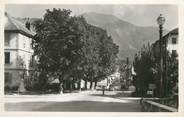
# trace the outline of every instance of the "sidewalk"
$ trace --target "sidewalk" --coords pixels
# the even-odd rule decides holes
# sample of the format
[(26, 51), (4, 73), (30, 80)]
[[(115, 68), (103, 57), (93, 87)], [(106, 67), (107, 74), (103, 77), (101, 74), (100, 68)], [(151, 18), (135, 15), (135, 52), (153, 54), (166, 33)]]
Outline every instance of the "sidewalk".
[(81, 94), (93, 92), (96, 90), (84, 90), (86, 91), (82, 91), (67, 93), (61, 93), (63, 94), (56, 93), (50, 94), (52, 93), (48, 94), (43, 94), (45, 93), (41, 94), (38, 93), (37, 95), (36, 93), (32, 94), (16, 94), (18, 93), (11, 94), (7, 94), (3, 96), (6, 98), (12, 98), (10, 97), (15, 98), (19, 98), (20, 97), (25, 98), (23, 97), (27, 98), (25, 97), (31, 97), (46, 96), (60, 96), (73, 95), (81, 93), (83, 93)]

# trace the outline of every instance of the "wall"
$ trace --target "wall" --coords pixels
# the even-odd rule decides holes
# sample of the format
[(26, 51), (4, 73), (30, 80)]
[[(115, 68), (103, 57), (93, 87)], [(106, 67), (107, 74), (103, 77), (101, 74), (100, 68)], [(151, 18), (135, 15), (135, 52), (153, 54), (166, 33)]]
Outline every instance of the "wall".
[[(33, 51), (33, 49), (31, 47), (31, 43), (32, 39), (23, 35), (19, 33), (11, 33), (9, 37), (10, 37), (10, 42), (9, 46), (5, 46), (4, 52), (10, 52), (10, 64), (5, 64), (5, 72), (12, 74), (11, 77), (11, 81), (7, 84), (4, 85), (8, 85), (10, 87), (15, 87), (19, 85), (21, 77), (23, 77), (23, 70), (21, 65), (20, 67), (20, 63), (24, 63), (26, 67), (27, 71), (29, 69), (30, 61), (32, 57)], [(19, 56), (22, 59), (18, 59)], [(27, 75), (29, 75), (28, 72), (27, 73), (26, 71)]]
[(6, 52), (10, 52), (10, 64), (5, 64), (5, 69), (10, 68), (11, 68), (11, 69), (16, 67), (16, 63), (17, 51), (17, 45), (18, 47), (17, 43), (18, 37), (18, 33), (8, 33), (9, 35), (9, 45), (5, 45), (5, 47), (4, 51)]
[[(172, 52), (172, 50), (177, 50), (178, 53), (178, 35), (169, 35), (168, 40), (167, 50), (170, 52)], [(177, 43), (176, 44), (172, 44), (172, 38), (176, 38)]]

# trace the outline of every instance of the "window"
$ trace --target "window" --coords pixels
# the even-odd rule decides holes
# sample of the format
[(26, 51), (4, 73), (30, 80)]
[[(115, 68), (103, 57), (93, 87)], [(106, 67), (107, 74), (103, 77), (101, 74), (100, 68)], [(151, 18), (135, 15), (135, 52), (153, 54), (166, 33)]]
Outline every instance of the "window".
[(10, 64), (10, 52), (5, 52), (5, 64)]
[(5, 35), (4, 39), (5, 39), (4, 43), (5, 41), (5, 46), (9, 46), (10, 44), (10, 33), (5, 33), (4, 37)]
[(8, 72), (5, 72), (5, 84), (11, 84), (12, 80), (12, 74)]
[(172, 44), (176, 44), (177, 43), (176, 38), (172, 38)]
[(31, 55), (30, 66), (31, 67), (33, 67), (34, 57), (35, 56)]

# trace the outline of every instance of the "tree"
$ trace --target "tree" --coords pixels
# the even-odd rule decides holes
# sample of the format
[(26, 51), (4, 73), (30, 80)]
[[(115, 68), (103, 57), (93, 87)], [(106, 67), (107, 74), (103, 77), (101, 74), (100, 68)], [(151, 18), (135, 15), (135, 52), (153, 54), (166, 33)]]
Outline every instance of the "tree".
[[(166, 72), (167, 77), (165, 78), (167, 78), (165, 83), (166, 85), (165, 90), (167, 90), (167, 96), (174, 95), (172, 94), (173, 92), (173, 88), (177, 85), (178, 81), (178, 57), (177, 53), (168, 53), (167, 58), (167, 62), (166, 66), (167, 64), (166, 68), (167, 66), (167, 72), (166, 70), (167, 74)], [(176, 92), (175, 90), (175, 93), (178, 93), (178, 88)]]
[(53, 11), (47, 10), (45, 15), (44, 15), (43, 19), (36, 21), (34, 24), (36, 31), (35, 41), (35, 45), (34, 50), (35, 50), (35, 54), (38, 58), (38, 67), (40, 74), (40, 80), (43, 87), (46, 83), (47, 85), (48, 78), (58, 78), (61, 83), (68, 84), (67, 87), (71, 89), (73, 88), (73, 84), (77, 82), (80, 90), (80, 83), (81, 79), (91, 82), (91, 88), (93, 82), (96, 81), (96, 82), (113, 72), (114, 62), (117, 56), (118, 51), (118, 47), (113, 42), (111, 37), (108, 37), (106, 32), (102, 29), (88, 24), (82, 16), (78, 17), (74, 16), (70, 16), (71, 12), (70, 10), (62, 10), (53, 8)]
[(75, 69), (76, 71), (77, 66), (80, 62), (80, 50), (82, 46), (82, 38), (79, 37), (81, 37), (83, 32), (82, 31), (80, 27), (80, 25), (77, 18), (75, 17), (71, 17), (70, 15), (71, 11), (63, 9), (64, 10), (58, 9), (58, 10), (54, 8), (53, 11), (47, 10), (47, 11), (42, 20), (37, 21), (34, 23), (36, 31), (35, 42), (35, 46), (34, 48), (36, 56), (39, 58), (39, 67), (41, 82), (42, 80), (45, 85), (49, 77), (53, 77), (58, 78), (62, 83), (62, 81), (67, 79), (73, 75), (72, 73)]
[(18, 92), (21, 93), (25, 92), (27, 90), (25, 88), (27, 84), (25, 86), (25, 81), (27, 77), (27, 72), (26, 65), (24, 60), (21, 56), (17, 56), (16, 65), (20, 70), (21, 68), (21, 72), (19, 72), (20, 82), (19, 86), (18, 87)]
[[(156, 88), (155, 92), (156, 96), (159, 96), (160, 92), (160, 62), (159, 51), (155, 51), (158, 49), (154, 47), (156, 46), (150, 46), (149, 43), (146, 47), (145, 44), (143, 47), (135, 56), (133, 65), (136, 73), (136, 86), (138, 90), (137, 92), (143, 96), (145, 96), (148, 89), (148, 84), (152, 83), (156, 84)], [(165, 50), (163, 54), (164, 56), (164, 68), (163, 72), (164, 76), (163, 84), (165, 93), (164, 96), (169, 96), (169, 92), (172, 92), (172, 88), (175, 86), (178, 81), (178, 62), (177, 55), (173, 53), (171, 53), (166, 50)]]
[(97, 27), (91, 26), (89, 26), (89, 29), (91, 33), (90, 36), (93, 39), (88, 40), (88, 42), (92, 43), (88, 45), (91, 45), (85, 48), (88, 48), (89, 58), (85, 60), (88, 60), (88, 68), (91, 68), (88, 70), (88, 74), (90, 75), (89, 81), (90, 79), (91, 85), (90, 84), (91, 88), (94, 81), (95, 83), (94, 88), (96, 88), (97, 84), (97, 82), (102, 80), (114, 72), (116, 68), (115, 65), (118, 51), (118, 47), (115, 43), (114, 45), (112, 38), (108, 36), (106, 31)]
[(146, 91), (148, 90), (148, 85), (151, 83), (155, 83), (155, 76), (153, 70), (155, 68), (154, 59), (152, 52), (152, 47), (148, 44), (147, 46), (145, 45), (144, 44), (140, 52), (138, 52), (135, 56), (133, 65), (134, 67), (134, 69), (137, 75), (137, 80), (136, 78), (137, 82), (136, 86), (137, 88), (138, 94), (141, 94), (142, 96), (146, 95)]

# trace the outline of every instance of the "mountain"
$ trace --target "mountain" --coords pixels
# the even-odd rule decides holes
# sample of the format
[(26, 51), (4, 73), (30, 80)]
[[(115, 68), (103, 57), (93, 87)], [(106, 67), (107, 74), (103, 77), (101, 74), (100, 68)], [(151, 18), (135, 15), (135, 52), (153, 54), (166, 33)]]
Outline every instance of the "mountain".
[(138, 50), (140, 50), (143, 45), (143, 44), (152, 43), (156, 41), (159, 37), (159, 35), (157, 27), (142, 27), (134, 25), (128, 22), (122, 20), (112, 15), (101, 14), (93, 12), (89, 12), (91, 13), (86, 13), (82, 14), (89, 24), (97, 26), (107, 30), (108, 35), (111, 36), (116, 44), (119, 45), (119, 58), (124, 59), (126, 59), (126, 57), (129, 57), (132, 61), (135, 54)]

